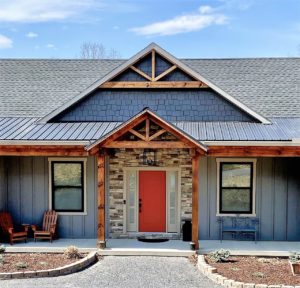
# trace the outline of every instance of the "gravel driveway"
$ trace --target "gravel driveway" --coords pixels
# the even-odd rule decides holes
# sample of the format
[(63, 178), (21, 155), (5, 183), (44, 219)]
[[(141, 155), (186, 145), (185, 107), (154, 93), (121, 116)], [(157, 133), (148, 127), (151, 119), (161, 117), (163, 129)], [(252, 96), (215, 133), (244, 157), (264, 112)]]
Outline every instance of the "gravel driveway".
[(175, 257), (125, 257), (107, 256), (95, 265), (79, 273), (53, 278), (26, 279), (20, 280), (6, 280), (0, 281), (0, 288), (13, 287), (27, 288), (38, 287), (46, 288), (51, 287), (59, 288), (66, 287), (78, 287), (82, 288), (86, 287), (90, 288), (95, 287), (123, 287), (156, 287), (181, 287), (216, 288), (221, 286), (216, 285), (199, 272), (189, 261), (187, 258)]

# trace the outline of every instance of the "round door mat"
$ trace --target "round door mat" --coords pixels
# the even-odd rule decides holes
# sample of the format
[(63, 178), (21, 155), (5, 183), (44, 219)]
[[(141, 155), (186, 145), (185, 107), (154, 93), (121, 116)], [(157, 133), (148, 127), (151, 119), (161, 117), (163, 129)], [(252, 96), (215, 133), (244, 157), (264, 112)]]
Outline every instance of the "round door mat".
[(152, 238), (138, 237), (138, 239), (137, 237), (138, 241), (151, 243), (158, 243), (165, 242), (169, 241), (169, 239), (163, 238)]

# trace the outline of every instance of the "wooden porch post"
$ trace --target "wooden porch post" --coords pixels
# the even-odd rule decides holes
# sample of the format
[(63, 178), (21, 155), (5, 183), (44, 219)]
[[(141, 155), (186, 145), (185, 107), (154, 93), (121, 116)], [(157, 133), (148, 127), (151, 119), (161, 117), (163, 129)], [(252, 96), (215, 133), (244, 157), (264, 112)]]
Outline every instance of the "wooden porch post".
[(98, 180), (98, 198), (97, 206), (98, 208), (98, 216), (97, 237), (97, 245), (100, 249), (104, 249), (106, 247), (105, 234), (105, 152), (104, 150), (100, 150), (98, 155), (97, 158), (97, 166), (98, 172), (97, 170)]
[(199, 229), (199, 178), (199, 163), (200, 155), (196, 152), (195, 152), (192, 158), (192, 241), (195, 245), (195, 249), (198, 250), (199, 248), (199, 244), (198, 240), (199, 236), (198, 237)]

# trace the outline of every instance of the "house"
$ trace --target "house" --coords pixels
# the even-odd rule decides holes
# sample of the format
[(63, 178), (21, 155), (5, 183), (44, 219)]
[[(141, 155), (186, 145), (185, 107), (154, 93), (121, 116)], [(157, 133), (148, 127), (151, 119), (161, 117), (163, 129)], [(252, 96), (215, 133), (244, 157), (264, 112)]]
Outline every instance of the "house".
[(158, 233), (173, 239), (180, 239), (183, 220), (192, 219), (192, 240), (198, 245), (198, 239), (219, 239), (218, 215), (245, 215), (259, 218), (259, 240), (300, 240), (300, 65), (300, 58), (222, 59), (178, 59), (155, 44), (151, 44), (128, 60), (0, 60), (0, 210), (9, 210), (17, 223), (40, 223), (44, 210), (53, 209), (59, 212), (59, 235), (66, 238), (96, 238), (103, 247), (107, 238), (132, 238), (149, 233)]

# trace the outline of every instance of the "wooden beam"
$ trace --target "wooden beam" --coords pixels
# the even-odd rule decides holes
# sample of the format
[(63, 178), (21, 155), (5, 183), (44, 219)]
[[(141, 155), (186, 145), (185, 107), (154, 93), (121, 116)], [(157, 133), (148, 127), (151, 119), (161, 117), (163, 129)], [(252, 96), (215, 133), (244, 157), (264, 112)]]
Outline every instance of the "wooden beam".
[(146, 137), (138, 132), (132, 129), (131, 129), (128, 131), (142, 140), (146, 141)]
[(139, 81), (135, 82), (129, 81), (111, 81), (109, 82), (103, 83), (99, 88), (103, 89), (104, 88), (124, 89), (128, 88), (208, 88), (208, 86), (202, 82), (200, 81), (158, 81), (154, 82), (150, 81)]
[(133, 66), (130, 66), (131, 69), (146, 79), (150, 81), (152, 81), (152, 78), (148, 75), (139, 69)]
[(146, 132), (146, 141), (149, 141), (150, 129), (150, 121), (148, 117), (146, 120), (146, 128), (145, 126)]
[(300, 146), (209, 146), (208, 151), (208, 156), (213, 156), (234, 157), (300, 157)]
[[(164, 121), (160, 120), (156, 118), (151, 119), (151, 121), (155, 123), (178, 138), (186, 147), (195, 148), (196, 144), (195, 144), (190, 140), (183, 134), (172, 127), (171, 125)], [(203, 150), (196, 150), (202, 155), (206, 154), (207, 153)]]
[(192, 148), (195, 146), (189, 145), (188, 145), (180, 141), (149, 141), (151, 142), (143, 141), (112, 141), (112, 142), (102, 145), (102, 147), (109, 148), (144, 148), (142, 149), (149, 148), (157, 149), (160, 148)]
[(155, 50), (152, 50), (152, 81), (154, 81), (155, 75), (156, 66), (155, 63)]
[(147, 117), (147, 115), (142, 115), (142, 116), (133, 120), (125, 126), (120, 129), (105, 139), (101, 144), (101, 146), (102, 146), (115, 140), (122, 135), (143, 121), (145, 121)]
[(105, 242), (105, 155), (102, 150), (98, 155), (97, 158), (97, 173), (98, 177), (97, 179), (98, 187), (97, 191), (98, 197), (97, 204), (98, 218), (97, 216), (98, 221), (97, 232), (97, 238), (98, 244), (97, 242), (99, 248), (104, 249), (106, 245)]
[(72, 145), (68, 146), (64, 145), (4, 145), (0, 147), (0, 156), (88, 156), (89, 152), (85, 150), (84, 146), (76, 146)]
[(149, 136), (149, 141), (151, 141), (161, 135), (165, 133), (167, 131), (164, 129), (162, 129), (160, 130), (154, 134), (150, 137)]
[(195, 245), (195, 249), (198, 250), (199, 248), (199, 162), (200, 156), (198, 153), (194, 153), (196, 154), (192, 157), (192, 241)]
[(168, 69), (156, 77), (155, 76), (154, 81), (158, 81), (159, 80), (170, 73), (178, 67), (175, 65), (172, 66)]

